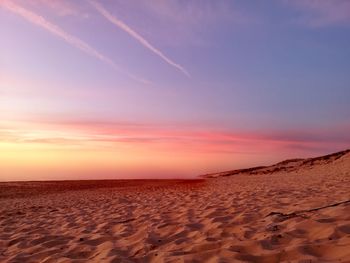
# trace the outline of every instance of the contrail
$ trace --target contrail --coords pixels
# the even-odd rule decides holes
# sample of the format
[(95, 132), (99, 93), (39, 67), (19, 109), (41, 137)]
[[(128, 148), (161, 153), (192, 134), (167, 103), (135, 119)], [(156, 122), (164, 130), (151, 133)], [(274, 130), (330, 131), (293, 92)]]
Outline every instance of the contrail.
[(79, 49), (87, 54), (100, 60), (111, 66), (114, 69), (125, 74), (129, 77), (137, 81), (145, 84), (149, 84), (150, 82), (123, 70), (117, 65), (109, 58), (103, 55), (86, 43), (80, 39), (66, 32), (58, 26), (48, 21), (43, 17), (12, 2), (7, 0), (1, 0), (0, 5), (4, 7), (10, 11), (24, 18), (30, 22), (36, 25), (45, 29), (56, 36), (64, 40), (71, 45)]
[(186, 69), (181, 66), (170, 59), (158, 49), (151, 45), (148, 41), (122, 21), (114, 16), (105, 9), (101, 4), (91, 0), (89, 0), (90, 4), (109, 21), (124, 31), (134, 38), (144, 46), (150, 50), (172, 66), (176, 68), (186, 75), (188, 77), (190, 77), (190, 75), (186, 70)]

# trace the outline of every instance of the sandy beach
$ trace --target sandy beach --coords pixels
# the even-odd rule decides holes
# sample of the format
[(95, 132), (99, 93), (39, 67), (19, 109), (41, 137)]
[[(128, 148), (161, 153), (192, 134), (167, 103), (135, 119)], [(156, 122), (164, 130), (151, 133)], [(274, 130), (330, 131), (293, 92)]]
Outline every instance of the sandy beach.
[(309, 161), (296, 160), (279, 164), (280, 169), (265, 168), (255, 171), (242, 171), (230, 176), (230, 172), (207, 176), (205, 179), (193, 180), (84, 181), (0, 183), (0, 262), (284, 262), (350, 262), (350, 154), (346, 152), (341, 154)]

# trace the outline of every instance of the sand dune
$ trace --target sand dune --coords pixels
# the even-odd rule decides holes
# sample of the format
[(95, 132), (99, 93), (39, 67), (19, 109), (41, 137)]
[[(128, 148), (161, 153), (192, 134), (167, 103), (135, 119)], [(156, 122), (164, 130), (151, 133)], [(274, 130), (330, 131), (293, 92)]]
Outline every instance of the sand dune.
[(163, 181), (112, 181), (4, 183), (0, 183), (0, 262), (282, 262), (350, 262), (350, 152), (344, 152), (340, 154), (304, 160), (294, 160), (280, 163), (272, 167), (262, 167), (255, 170), (241, 171), (229, 177), (227, 173), (215, 174), (217, 178), (194, 181), (171, 180)]
[(210, 174), (202, 175), (201, 178), (212, 178), (230, 176), (240, 174), (252, 175), (255, 174), (270, 174), (280, 172), (295, 172), (307, 169), (316, 169), (314, 168), (323, 169), (329, 169), (333, 167), (337, 168), (343, 162), (344, 162), (347, 166), (348, 162), (344, 161), (344, 157), (340, 162), (334, 162), (336, 161), (344, 156), (349, 156), (350, 150), (343, 151), (327, 155), (313, 158), (301, 159), (292, 159), (286, 160), (270, 166), (261, 166), (243, 169), (240, 169), (222, 172)]

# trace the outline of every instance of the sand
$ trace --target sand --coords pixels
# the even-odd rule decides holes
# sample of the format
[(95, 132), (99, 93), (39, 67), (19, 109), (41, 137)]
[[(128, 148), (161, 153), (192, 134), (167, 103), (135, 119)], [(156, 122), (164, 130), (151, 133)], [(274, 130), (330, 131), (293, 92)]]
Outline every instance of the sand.
[(235, 175), (195, 181), (115, 181), (0, 183), (0, 262), (284, 262), (350, 262), (350, 153), (330, 161), (322, 160), (315, 163), (304, 165), (300, 164), (296, 169), (254, 174), (240, 173)]

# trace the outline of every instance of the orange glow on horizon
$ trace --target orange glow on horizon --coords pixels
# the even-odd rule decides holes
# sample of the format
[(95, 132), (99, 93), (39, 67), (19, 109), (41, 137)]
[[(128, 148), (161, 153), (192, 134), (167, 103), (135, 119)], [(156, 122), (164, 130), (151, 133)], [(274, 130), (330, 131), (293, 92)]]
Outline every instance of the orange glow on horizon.
[(193, 177), (201, 174), (247, 166), (266, 164), (288, 157), (289, 146), (294, 145), (306, 147), (312, 147), (319, 142), (270, 138), (260, 134), (247, 134), (195, 129), (160, 128), (142, 125), (83, 123), (52, 123), (46, 124), (34, 122), (15, 122), (2, 122), (0, 137), (0, 160), (2, 164), (2, 170), (1, 181), (16, 180), (37, 180), (119, 178), (140, 178)]

